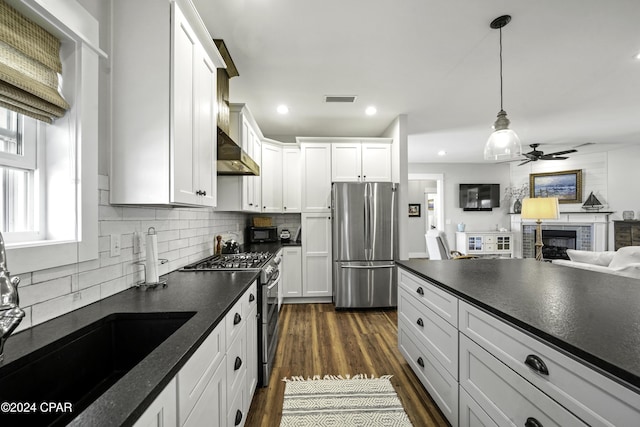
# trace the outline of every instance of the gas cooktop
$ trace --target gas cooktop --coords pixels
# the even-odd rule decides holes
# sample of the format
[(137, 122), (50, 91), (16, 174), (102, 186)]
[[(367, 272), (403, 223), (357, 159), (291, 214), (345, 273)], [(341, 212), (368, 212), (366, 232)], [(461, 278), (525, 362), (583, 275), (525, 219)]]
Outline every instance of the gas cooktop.
[(236, 270), (261, 269), (269, 260), (273, 255), (268, 252), (248, 252), (246, 253), (215, 255), (185, 266), (179, 270), (184, 271), (201, 270), (205, 271), (212, 270)]

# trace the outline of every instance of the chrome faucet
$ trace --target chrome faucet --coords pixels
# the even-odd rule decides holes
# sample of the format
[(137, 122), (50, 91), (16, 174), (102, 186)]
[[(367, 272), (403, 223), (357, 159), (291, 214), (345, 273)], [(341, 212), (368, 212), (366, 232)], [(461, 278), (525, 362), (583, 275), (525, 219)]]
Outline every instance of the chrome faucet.
[(25, 314), (23, 310), (19, 307), (18, 285), (20, 281), (19, 277), (11, 277), (7, 268), (5, 247), (3, 238), (0, 232), (0, 363), (2, 363), (4, 356), (4, 344), (12, 333), (20, 323)]

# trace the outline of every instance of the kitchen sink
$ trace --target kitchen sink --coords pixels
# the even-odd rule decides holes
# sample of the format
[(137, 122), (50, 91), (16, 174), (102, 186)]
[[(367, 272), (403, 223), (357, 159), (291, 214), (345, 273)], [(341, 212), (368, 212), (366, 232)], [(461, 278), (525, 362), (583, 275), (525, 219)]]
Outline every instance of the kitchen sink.
[[(0, 417), (3, 425), (64, 425), (74, 418), (192, 317), (195, 312), (177, 312), (173, 313), (116, 313), (103, 318), (36, 351), (0, 369), (0, 402), (13, 402), (14, 409), (22, 413), (12, 415), (3, 408)], [(5, 424), (11, 417), (15, 417), (15, 423)], [(59, 404), (58, 406), (46, 406), (50, 403)]]

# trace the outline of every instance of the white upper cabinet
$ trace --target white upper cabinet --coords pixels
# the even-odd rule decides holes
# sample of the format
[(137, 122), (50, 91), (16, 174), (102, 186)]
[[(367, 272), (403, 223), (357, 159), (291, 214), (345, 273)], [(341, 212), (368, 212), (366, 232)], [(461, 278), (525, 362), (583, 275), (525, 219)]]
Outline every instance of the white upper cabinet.
[(216, 202), (216, 145), (215, 118), (217, 113), (216, 92), (216, 67), (224, 67), (224, 62), (191, 2), (180, 0), (173, 2), (113, 0), (113, 28), (112, 65), (113, 115), (110, 182), (111, 204), (140, 204), (214, 206)]
[[(220, 175), (217, 180), (218, 186), (218, 209), (225, 211), (261, 212), (261, 176), (236, 176)], [(229, 135), (260, 167), (260, 173), (263, 174), (263, 168), (261, 164), (261, 145), (262, 134), (249, 109), (245, 104), (230, 104), (230, 124)]]
[(283, 194), (283, 213), (297, 213), (301, 212), (301, 151), (299, 147), (288, 147), (282, 149), (283, 169), (283, 184), (282, 188)]
[(262, 147), (262, 180), (262, 212), (273, 213), (278, 213), (283, 211), (283, 194), (282, 187), (283, 183), (282, 166), (282, 149), (279, 145), (263, 142)]
[(391, 183), (391, 144), (387, 142), (354, 142), (337, 142), (332, 144), (332, 182), (386, 181)]
[(391, 143), (385, 143), (381, 142), (369, 143), (363, 142), (361, 147), (362, 151), (362, 178), (364, 181), (377, 182), (392, 182), (392, 173), (391, 169), (392, 161)]
[(331, 196), (331, 143), (306, 143), (302, 142), (301, 147), (302, 203), (302, 212), (330, 212), (331, 208), (330, 204)]
[(332, 182), (356, 182), (361, 181), (362, 174), (361, 169), (362, 158), (361, 151), (361, 143), (357, 142), (351, 143), (336, 143), (332, 144)]

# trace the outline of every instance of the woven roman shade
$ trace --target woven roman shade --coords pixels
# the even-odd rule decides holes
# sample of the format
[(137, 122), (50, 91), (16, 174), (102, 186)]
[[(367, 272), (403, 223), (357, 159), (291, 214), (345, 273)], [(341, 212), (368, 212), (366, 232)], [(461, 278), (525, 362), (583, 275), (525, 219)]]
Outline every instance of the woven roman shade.
[(38, 25), (23, 16), (3, 0), (0, 0), (0, 106), (48, 123), (64, 115), (69, 106), (59, 92), (60, 75), (62, 68), (60, 57), (60, 41)]

